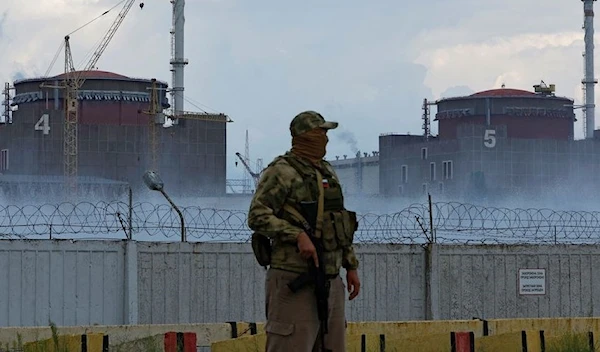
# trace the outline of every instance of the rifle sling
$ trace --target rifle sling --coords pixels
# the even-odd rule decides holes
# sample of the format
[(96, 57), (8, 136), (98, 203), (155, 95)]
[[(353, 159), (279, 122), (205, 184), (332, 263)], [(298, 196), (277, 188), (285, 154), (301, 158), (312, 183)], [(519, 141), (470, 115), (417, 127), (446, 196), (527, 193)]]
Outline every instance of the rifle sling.
[(316, 233), (317, 233), (316, 237), (321, 239), (321, 234), (323, 221), (324, 203), (324, 192), (323, 181), (322, 176), (318, 169), (315, 169), (316, 173), (318, 189), (319, 189), (319, 195), (317, 215), (317, 219), (316, 226), (317, 226)]

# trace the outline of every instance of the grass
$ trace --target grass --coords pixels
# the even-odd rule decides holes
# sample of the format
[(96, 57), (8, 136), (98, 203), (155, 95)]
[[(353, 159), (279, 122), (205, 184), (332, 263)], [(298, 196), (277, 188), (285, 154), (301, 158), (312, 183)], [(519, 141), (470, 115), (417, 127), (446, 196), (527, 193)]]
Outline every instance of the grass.
[(589, 345), (588, 334), (582, 333), (564, 333), (557, 339), (547, 344), (546, 352), (595, 352), (600, 351), (600, 349), (598, 345), (598, 341), (594, 341), (594, 348), (593, 351)]
[(18, 351), (22, 351), (22, 345), (23, 347), (22, 339), (22, 335), (19, 333), (17, 333), (17, 340), (12, 342), (12, 346), (8, 343), (5, 344), (4, 349), (0, 346), (0, 352)]
[[(17, 340), (12, 342), (12, 346), (8, 346), (8, 342), (5, 346), (6, 352), (70, 352), (68, 344), (64, 339), (60, 338), (56, 325), (50, 321), (51, 337), (49, 340), (36, 341), (34, 342), (25, 344), (23, 343), (21, 334), (17, 333)], [(5, 352), (1, 350), (0, 350), (0, 352)]]
[[(79, 344), (75, 342), (67, 336), (60, 336), (57, 328), (55, 324), (50, 321), (51, 337), (48, 339), (26, 343), (23, 343), (22, 335), (17, 332), (17, 339), (10, 344), (6, 343), (4, 346), (0, 346), (0, 352), (80, 352)], [(162, 335), (156, 335), (143, 338), (108, 347), (110, 352), (163, 352), (161, 341)]]

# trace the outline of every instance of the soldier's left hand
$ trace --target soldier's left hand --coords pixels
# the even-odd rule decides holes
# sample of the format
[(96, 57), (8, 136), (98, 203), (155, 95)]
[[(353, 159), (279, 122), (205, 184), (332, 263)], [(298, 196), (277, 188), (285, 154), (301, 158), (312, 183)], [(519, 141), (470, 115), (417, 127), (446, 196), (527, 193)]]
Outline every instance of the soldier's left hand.
[(357, 270), (348, 270), (346, 275), (347, 285), (348, 292), (350, 293), (349, 300), (353, 300), (359, 293), (360, 289), (360, 281), (358, 275)]

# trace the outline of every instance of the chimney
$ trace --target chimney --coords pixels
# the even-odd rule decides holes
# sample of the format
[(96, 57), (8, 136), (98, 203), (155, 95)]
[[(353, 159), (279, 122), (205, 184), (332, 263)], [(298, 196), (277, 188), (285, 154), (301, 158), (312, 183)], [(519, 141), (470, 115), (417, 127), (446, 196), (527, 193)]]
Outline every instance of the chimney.
[(584, 37), (585, 47), (585, 51), (584, 55), (585, 61), (585, 76), (582, 82), (585, 86), (584, 95), (585, 93), (585, 108), (584, 112), (585, 116), (583, 120), (585, 124), (585, 138), (588, 139), (593, 138), (595, 127), (595, 85), (597, 81), (594, 77), (594, 19), (593, 2), (597, 0), (582, 0), (584, 4), (584, 27), (585, 33)]

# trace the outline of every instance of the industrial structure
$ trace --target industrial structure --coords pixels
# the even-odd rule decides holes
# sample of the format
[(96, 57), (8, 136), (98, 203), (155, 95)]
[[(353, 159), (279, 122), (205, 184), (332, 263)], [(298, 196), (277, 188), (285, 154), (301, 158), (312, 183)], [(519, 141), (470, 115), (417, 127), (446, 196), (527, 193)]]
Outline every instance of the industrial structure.
[[(384, 196), (418, 200), (431, 194), (439, 198), (473, 200), (492, 197), (498, 200), (515, 194), (538, 197), (547, 192), (557, 194), (561, 189), (569, 193), (565, 180), (589, 181), (592, 174), (581, 173), (582, 169), (591, 167), (579, 164), (571, 156), (590, 151), (593, 141), (574, 141), (574, 125), (575, 119), (573, 99), (555, 96), (555, 86), (542, 82), (531, 91), (505, 88), (495, 89), (475, 93), (468, 96), (447, 98), (432, 102), (425, 99), (422, 106), (423, 133), (415, 135), (407, 134), (381, 134), (379, 138), (379, 152), (358, 154), (352, 158), (345, 157), (330, 161), (335, 168), (345, 189), (349, 194), (365, 196), (378, 194)], [(438, 135), (431, 135), (430, 108), (433, 104), (438, 106), (434, 121), (438, 122)]]
[[(146, 169), (156, 169), (169, 187), (175, 193), (203, 195), (219, 195), (225, 193), (226, 166), (225, 157), (226, 127), (227, 117), (203, 119), (201, 115), (195, 120), (193, 114), (182, 115), (188, 123), (164, 128), (164, 117), (155, 112), (169, 107), (166, 95), (167, 83), (148, 79), (134, 79), (113, 73), (101, 71), (89, 71), (84, 73), (86, 82), (79, 91), (78, 142), (78, 174), (81, 180), (94, 176), (109, 180), (128, 182), (134, 189), (143, 186), (141, 177)], [(3, 124), (0, 130), (0, 147), (8, 163), (0, 172), (9, 175), (62, 176), (63, 160), (64, 90), (57, 88), (39, 90), (40, 84), (45, 81), (61, 82), (63, 74), (49, 80), (45, 78), (20, 80), (14, 83), (15, 94), (10, 105), (18, 109), (12, 112), (12, 123)], [(153, 84), (155, 88), (154, 96), (158, 98), (158, 106), (151, 117), (147, 115), (153, 105)], [(88, 190), (83, 189), (80, 194), (84, 195)], [(156, 140), (152, 142), (153, 129)], [(161, 147), (156, 149), (153, 144)]]
[(358, 151), (353, 157), (335, 155), (335, 160), (328, 160), (335, 170), (346, 195), (364, 197), (379, 195), (379, 152), (375, 151), (368, 153)]
[[(424, 100), (422, 106), (423, 133), (418, 135), (402, 134), (381, 134), (379, 138), (379, 154), (377, 160), (372, 160), (372, 166), (378, 168), (380, 195), (418, 200), (430, 194), (443, 198), (458, 200), (499, 200), (518, 197), (529, 200), (572, 197), (579, 200), (593, 199), (600, 175), (600, 130), (595, 130), (595, 85), (598, 81), (594, 76), (594, 0), (582, 0), (584, 11), (585, 49), (584, 55), (583, 105), (575, 106), (573, 99), (555, 96), (556, 86), (542, 82), (533, 86), (533, 91), (506, 88), (492, 89), (461, 97), (454, 97), (433, 101)], [(348, 190), (365, 184), (359, 154), (355, 159), (332, 161)], [(582, 108), (584, 140), (574, 139), (575, 113), (576, 108)], [(438, 121), (438, 136), (431, 135), (431, 108), (434, 104), (437, 108), (434, 121)]]
[(456, 199), (478, 199), (490, 197), (496, 199), (517, 194), (530, 197), (538, 197), (547, 192), (558, 192), (577, 179), (583, 182), (591, 180), (592, 173), (581, 172), (594, 164), (582, 163), (578, 156), (585, 152), (591, 153), (594, 147), (593, 140), (575, 141), (573, 135), (575, 117), (572, 99), (554, 96), (555, 86), (542, 83), (534, 86), (535, 92), (507, 88), (495, 89), (476, 93), (469, 96), (448, 98), (436, 101), (437, 111), (435, 118), (439, 125), (437, 136), (387, 134), (380, 136), (380, 190), (382, 194), (417, 198), (431, 193)]
[[(173, 0), (173, 27), (171, 31), (172, 71), (173, 86), (171, 92), (173, 107), (166, 97), (168, 85), (155, 79), (133, 79), (119, 74), (97, 70), (95, 66), (136, 0), (126, 0), (120, 12), (82, 70), (74, 68), (70, 40), (73, 32), (65, 36), (64, 45), (65, 70), (63, 74), (21, 80), (5, 85), (3, 104), (4, 108), (0, 128), (0, 192), (11, 190), (11, 196), (30, 194), (23, 188), (52, 187), (57, 196), (88, 197), (92, 191), (96, 196), (114, 197), (126, 194), (122, 188), (143, 189), (142, 174), (149, 169), (158, 171), (173, 194), (204, 196), (218, 196), (226, 193), (226, 123), (231, 121), (225, 114), (200, 112), (185, 112), (184, 107), (184, 66), (189, 62), (184, 57), (184, 0)], [(10, 184), (18, 182), (18, 188)]]
[(584, 117), (583, 121), (585, 138), (594, 138), (595, 124), (595, 85), (598, 81), (594, 76), (594, 17), (593, 3), (597, 0), (581, 0), (584, 4), (584, 23), (583, 28), (585, 32), (584, 38), (585, 48), (585, 52), (583, 53), (584, 61), (584, 67), (585, 75), (582, 81), (583, 87), (583, 96), (584, 104), (583, 109)]

